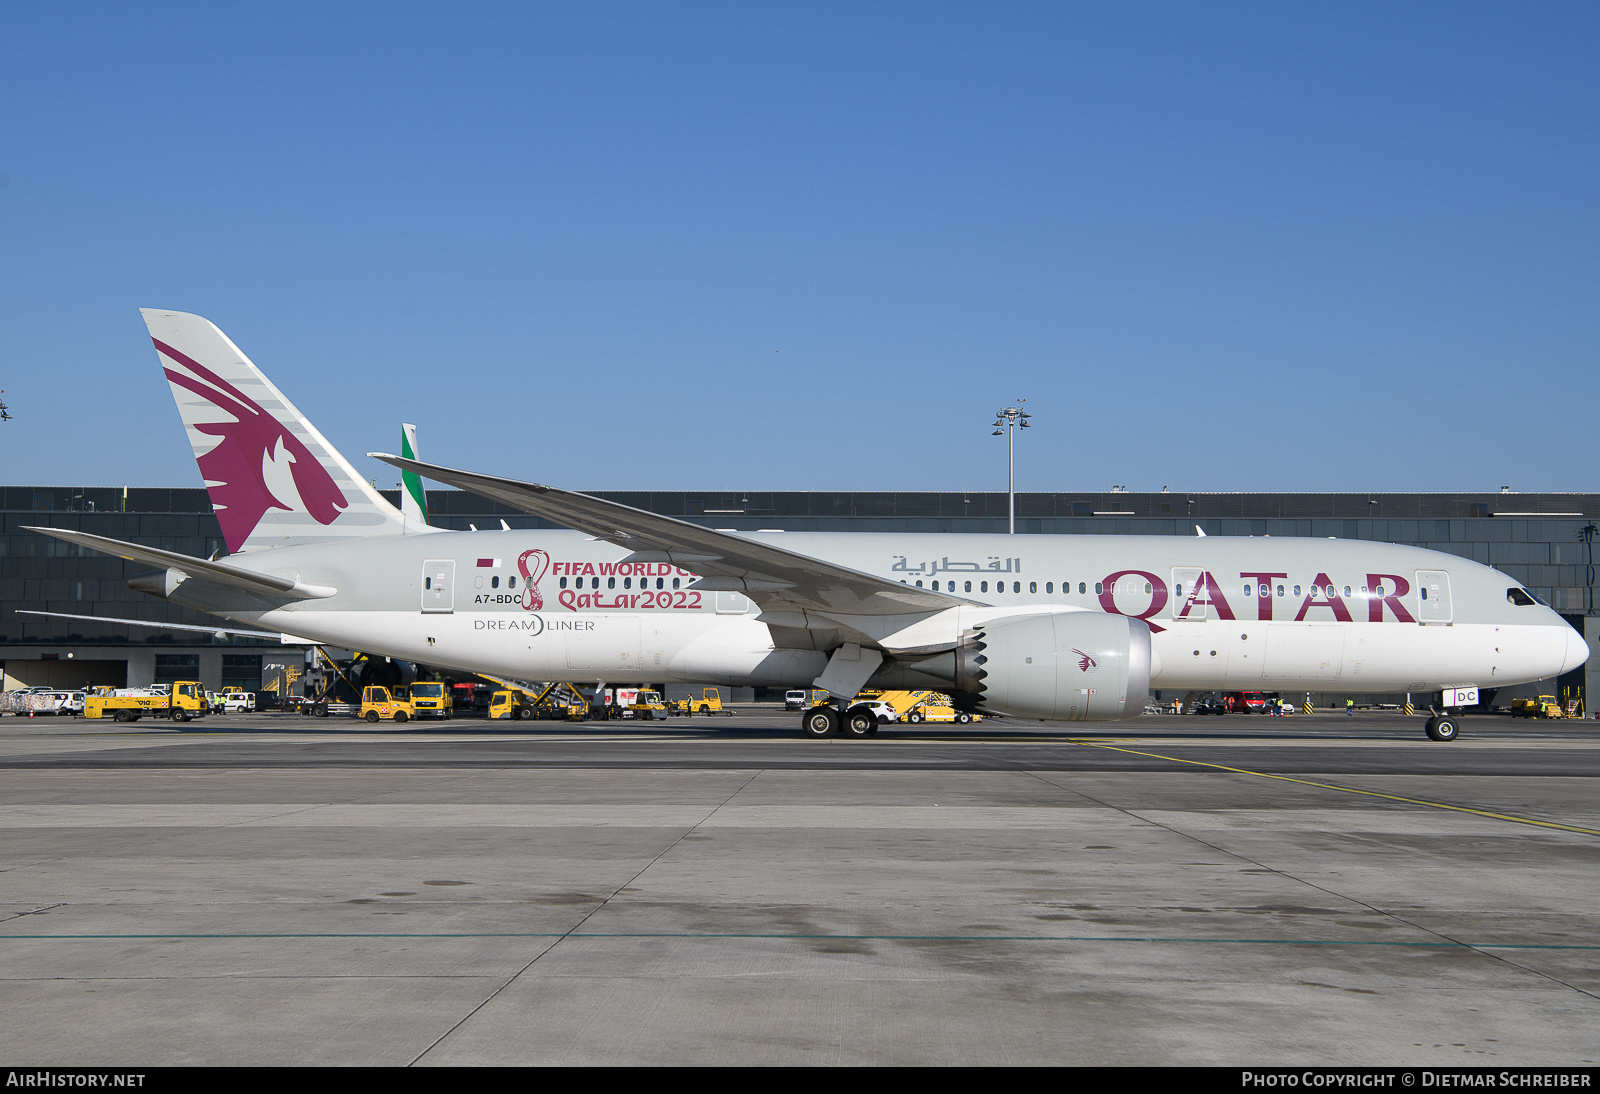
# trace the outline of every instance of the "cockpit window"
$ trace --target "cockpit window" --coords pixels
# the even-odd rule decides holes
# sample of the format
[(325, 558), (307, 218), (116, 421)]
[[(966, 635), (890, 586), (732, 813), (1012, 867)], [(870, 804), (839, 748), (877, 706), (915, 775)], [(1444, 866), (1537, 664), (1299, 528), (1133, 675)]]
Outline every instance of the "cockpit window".
[(1538, 603), (1533, 597), (1520, 587), (1507, 588), (1506, 597), (1511, 604), (1522, 606), (1530, 606)]

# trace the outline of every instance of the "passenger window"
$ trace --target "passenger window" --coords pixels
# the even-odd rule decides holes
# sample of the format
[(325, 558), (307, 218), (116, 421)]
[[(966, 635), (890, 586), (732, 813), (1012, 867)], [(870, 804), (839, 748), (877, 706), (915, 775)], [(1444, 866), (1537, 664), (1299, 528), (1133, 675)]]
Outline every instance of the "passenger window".
[(1375, 595), (1380, 598), (1386, 597), (1385, 587), (1380, 585), (1375, 588)]
[(665, 587), (664, 578), (657, 578), (656, 583), (656, 588), (659, 590)]
[(916, 587), (920, 588), (924, 587), (922, 579), (916, 579)]
[(968, 592), (972, 592), (972, 584), (969, 580), (964, 583), (964, 591)]
[(1352, 594), (1352, 590), (1350, 586), (1344, 586), (1344, 597), (1349, 598)]
[(1080, 581), (1079, 586), (1079, 593), (1082, 594), (1086, 593), (1086, 583)]
[(1301, 586), (1297, 584), (1294, 586), (1293, 591), (1294, 595), (1298, 597), (1301, 595)]
[(491, 577), (491, 588), (498, 588), (500, 579), (498, 575)]
[(1426, 586), (1421, 586), (1419, 589), (1419, 595), (1421, 600), (1426, 600), (1428, 594)]
[(616, 581), (614, 577), (607, 577), (607, 589), (615, 589), (616, 585)]
[(680, 578), (674, 577), (672, 582), (672, 586), (675, 590), (680, 588)]
[(1037, 593), (1037, 584), (1034, 582), (1029, 582), (1029, 589), (1030, 593)]
[(1103, 594), (1103, 583), (1097, 582), (1095, 585), (1095, 591), (1097, 595)]
[(564, 576), (559, 579), (559, 587), (563, 589), (567, 587), (568, 583), (568, 579)]
[(988, 591), (988, 583), (988, 581), (981, 582), (981, 591), (985, 593), (989, 592)]
[(1244, 588), (1244, 596), (1248, 598), (1254, 596), (1255, 590), (1254, 585), (1246, 585)]
[(1148, 594), (1152, 593), (1153, 589), (1151, 584), (1147, 582), (1144, 586), (1144, 592)]
[(1053, 583), (1047, 581), (1046, 586), (1046, 593), (1048, 594), (1053, 593)]
[(508, 577), (508, 589), (515, 589), (516, 587), (517, 578), (514, 576)]
[(631, 589), (631, 577), (625, 577), (623, 584), (624, 589)]
[(425, 577), (425, 590), (431, 590), (431, 578)]
[(1276, 595), (1281, 598), (1284, 594), (1284, 586), (1280, 585), (1276, 587)]

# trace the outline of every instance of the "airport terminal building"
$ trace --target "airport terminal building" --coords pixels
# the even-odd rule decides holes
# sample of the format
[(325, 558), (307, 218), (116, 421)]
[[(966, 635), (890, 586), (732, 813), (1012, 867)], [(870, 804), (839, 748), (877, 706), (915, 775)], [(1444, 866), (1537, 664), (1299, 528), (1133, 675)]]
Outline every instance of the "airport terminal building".
[[(220, 637), (200, 631), (156, 630), (107, 620), (130, 619), (204, 627), (219, 620), (131, 590), (126, 582), (149, 569), (25, 530), (30, 524), (71, 528), (209, 559), (227, 549), (204, 489), (0, 486), (0, 663), (6, 688), (35, 685), (77, 688), (91, 683), (126, 686), (199, 678), (210, 689), (276, 690), (303, 666), (304, 650), (265, 639)], [(1016, 529), (1019, 534), (1211, 535), (1226, 536), (1334, 537), (1409, 544), (1467, 558), (1502, 570), (1560, 612), (1596, 649), (1600, 647), (1595, 601), (1594, 539), (1600, 519), (1600, 494), (1342, 494), (1054, 492), (1016, 495)], [(1006, 493), (600, 491), (595, 496), (711, 527), (740, 530), (1004, 533), (1008, 527)], [(431, 523), (452, 529), (547, 528), (551, 523), (461, 491), (428, 492)], [(1514, 693), (1553, 694), (1584, 686), (1590, 666), (1561, 679), (1505, 690), (1497, 705)], [(96, 617), (78, 620), (39, 617), (22, 611), (47, 611)]]

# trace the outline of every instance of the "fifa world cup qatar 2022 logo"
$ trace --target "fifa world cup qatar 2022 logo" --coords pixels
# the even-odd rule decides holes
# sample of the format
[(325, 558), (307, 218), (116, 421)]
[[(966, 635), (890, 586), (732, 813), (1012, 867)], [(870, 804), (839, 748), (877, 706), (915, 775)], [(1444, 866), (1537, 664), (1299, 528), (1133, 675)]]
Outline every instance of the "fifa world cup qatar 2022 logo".
[(539, 549), (529, 549), (520, 555), (517, 563), (524, 585), (520, 602), (523, 609), (530, 612), (542, 610), (544, 605), (539, 589), (539, 582), (549, 568), (550, 560), (546, 551)]

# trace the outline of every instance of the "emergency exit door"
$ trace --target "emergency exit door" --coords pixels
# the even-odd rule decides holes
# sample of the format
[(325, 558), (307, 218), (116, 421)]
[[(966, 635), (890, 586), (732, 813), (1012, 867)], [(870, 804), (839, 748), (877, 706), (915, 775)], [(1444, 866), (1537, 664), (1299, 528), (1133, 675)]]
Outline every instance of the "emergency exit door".
[(1452, 623), (1453, 613), (1448, 572), (1441, 571), (1417, 571), (1418, 617), (1419, 623)]
[(453, 613), (453, 593), (456, 562), (452, 560), (428, 560), (423, 563), (421, 602), (421, 611), (425, 613)]

